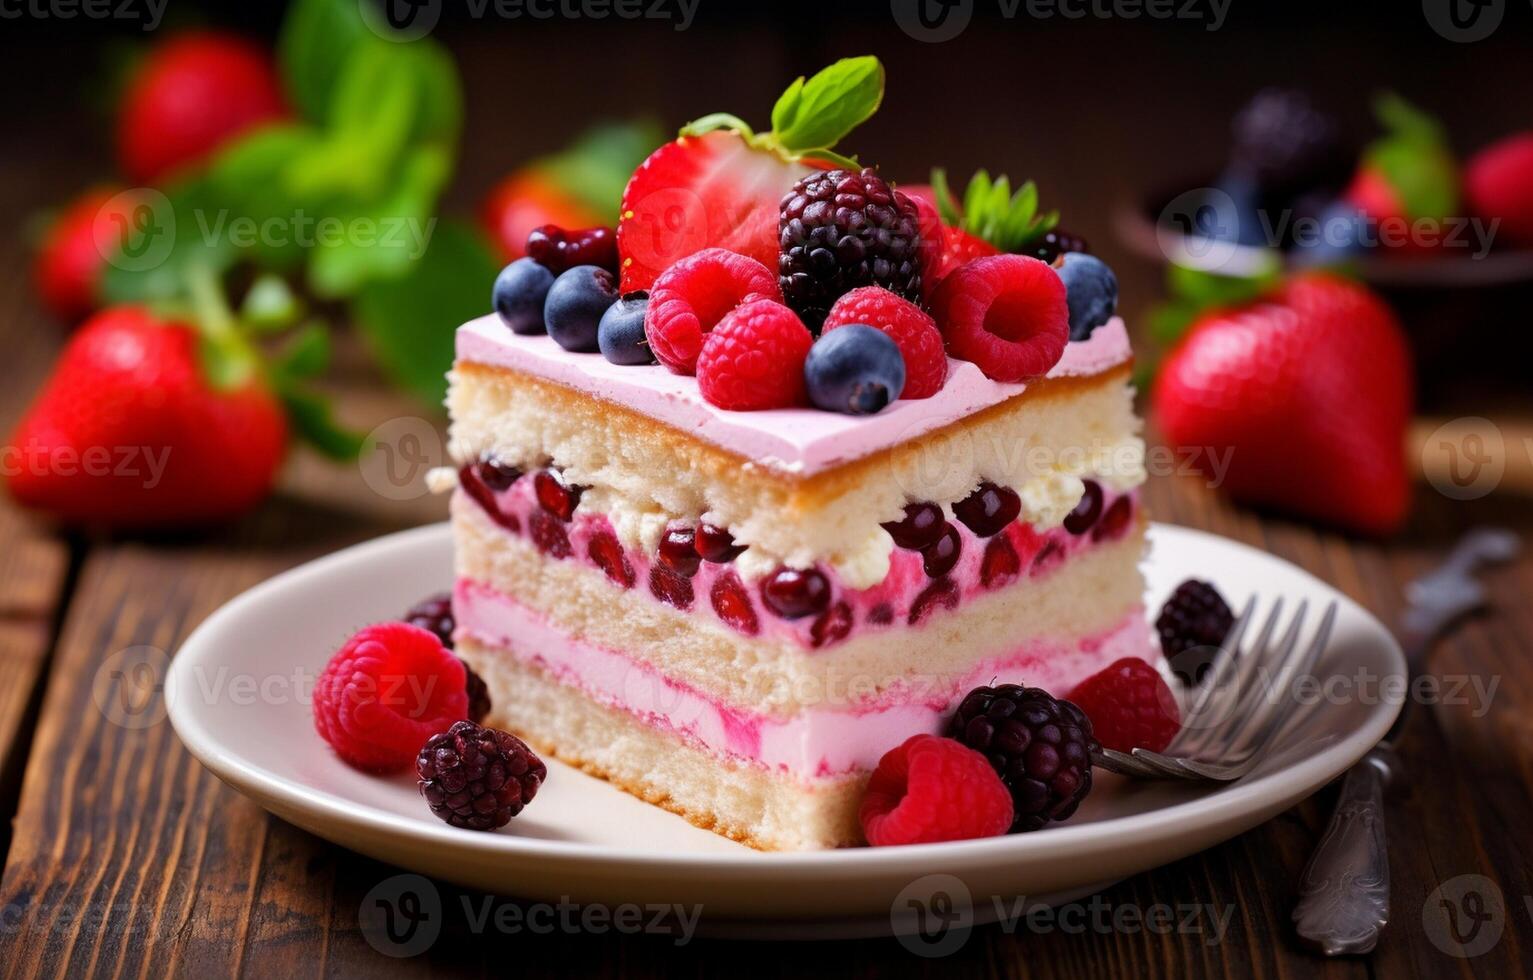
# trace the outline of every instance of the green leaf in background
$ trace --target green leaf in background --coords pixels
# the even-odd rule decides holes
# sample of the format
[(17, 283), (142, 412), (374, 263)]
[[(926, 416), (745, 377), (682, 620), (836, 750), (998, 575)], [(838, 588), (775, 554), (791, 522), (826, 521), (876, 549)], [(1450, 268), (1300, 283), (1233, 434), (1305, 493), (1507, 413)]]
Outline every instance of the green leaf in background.
[(247, 292), (240, 306), (238, 317), (240, 324), (253, 334), (265, 334), (281, 332), (292, 326), (303, 313), (303, 304), (281, 276), (269, 272), (258, 277)]
[(293, 0), (286, 13), (278, 44), (278, 60), (290, 97), (309, 121), (318, 122), (325, 119), (332, 103), (332, 92), (354, 46), (367, 39), (376, 37), (363, 20), (357, 0)]
[(1440, 219), (1455, 215), (1460, 209), (1460, 181), (1458, 164), (1447, 142), (1445, 130), (1436, 119), (1394, 93), (1384, 93), (1376, 102), (1375, 113), (1388, 133), (1368, 146), (1364, 155), (1366, 163), (1382, 172), (1398, 196), (1408, 218), (1413, 220), (1429, 218)]
[(312, 378), (322, 374), (328, 369), (331, 357), (331, 345), (328, 329), (324, 323), (316, 321), (308, 324), (288, 341), (273, 362), (273, 373), (283, 378), (294, 381)]
[(400, 279), (371, 281), (358, 292), (351, 307), (360, 328), (388, 376), (432, 405), (440, 405), (445, 394), (445, 373), (453, 360), (454, 330), (462, 323), (487, 312), (488, 289), (499, 267), (476, 230), (459, 222), (445, 221), (437, 226), (424, 256)]
[(649, 154), (665, 141), (661, 128), (652, 119), (639, 121), (599, 123), (587, 130), (565, 150), (534, 162), (531, 167), (544, 175), (562, 191), (615, 224), (623, 192), (632, 173)]
[(353, 460), (360, 454), (365, 435), (349, 430), (335, 421), (329, 401), (317, 393), (301, 388), (279, 386), (278, 394), (283, 404), (290, 424), (304, 440), (328, 458), (338, 461)]

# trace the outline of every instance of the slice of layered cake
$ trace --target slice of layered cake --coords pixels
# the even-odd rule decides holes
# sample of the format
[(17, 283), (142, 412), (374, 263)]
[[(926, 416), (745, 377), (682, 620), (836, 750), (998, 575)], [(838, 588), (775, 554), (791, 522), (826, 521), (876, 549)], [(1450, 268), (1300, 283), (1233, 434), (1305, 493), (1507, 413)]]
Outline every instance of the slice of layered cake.
[(1139, 571), (1146, 525), (1138, 503), (1144, 456), (1129, 385), (1130, 349), (1110, 271), (1036, 212), (1036, 194), (981, 177), (961, 214), (945, 188), (894, 190), (875, 170), (850, 167), (825, 146), (839, 136), (793, 115), (838, 104), (853, 124), (876, 106), (883, 74), (872, 59), (850, 59), (788, 89), (769, 135), (753, 134), (730, 116), (664, 146), (634, 175), (617, 232), (620, 268), (602, 267), (609, 234), (548, 231), (495, 284), (495, 313), (460, 328), (449, 399), (459, 489), (454, 496), (457, 651), (490, 687), (494, 722), (542, 750), (719, 833), (764, 849), (808, 849), (862, 843), (858, 804), (879, 758), (914, 734), (943, 731), (958, 701), (975, 686), (1017, 683), (1061, 693), (1118, 659), (1152, 657)]

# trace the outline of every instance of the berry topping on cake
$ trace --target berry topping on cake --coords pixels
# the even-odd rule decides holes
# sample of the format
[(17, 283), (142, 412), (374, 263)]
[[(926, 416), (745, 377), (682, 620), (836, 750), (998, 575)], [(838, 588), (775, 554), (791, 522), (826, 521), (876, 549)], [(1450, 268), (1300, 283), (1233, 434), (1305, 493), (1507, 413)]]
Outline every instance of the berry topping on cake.
[(1057, 699), (1041, 689), (1008, 684), (997, 687), (978, 687), (964, 697), (948, 726), (948, 735), (984, 755), (1009, 790), (1015, 809), (1013, 832), (1038, 830), (1053, 820), (1064, 820), (1073, 814), (1092, 787), (1090, 755), (1094, 740), (1091, 722), (1077, 706), (1068, 701)]
[(759, 632), (759, 620), (743, 583), (735, 573), (731, 571), (717, 577), (710, 590), (710, 599), (714, 611), (723, 622), (745, 635), (752, 636)]
[(904, 387), (906, 374), (904, 361), (899, 348), (890, 336), (874, 327), (863, 324), (848, 324), (824, 334), (814, 342), (804, 362), (804, 381), (810, 401), (822, 409), (856, 415), (875, 414), (899, 397)]
[(655, 357), (649, 346), (646, 330), (646, 321), (649, 299), (648, 292), (640, 291), (626, 294), (606, 310), (598, 323), (597, 334), (598, 347), (607, 361), (622, 365), (647, 365), (655, 362)]
[(1090, 720), (1092, 733), (1102, 747), (1126, 753), (1137, 747), (1159, 752), (1164, 750), (1181, 729), (1180, 712), (1174, 696), (1161, 675), (1142, 659), (1127, 656), (1083, 681), (1070, 694), (1068, 699), (1081, 709)]
[(1000, 254), (1000, 250), (983, 239), (957, 228), (943, 227), (940, 231), (941, 248), (929, 247), (922, 251), (927, 258), (924, 284), (928, 298), (933, 296), (939, 284), (949, 273), (975, 259)]
[(1013, 823), (1013, 804), (1009, 793), (983, 756), (951, 740), (924, 734), (916, 735), (885, 754), (871, 776), (861, 804), (859, 816), (866, 840), (873, 846), (927, 843), (1001, 836)]
[(778, 256), (780, 201), (799, 179), (816, 169), (855, 163), (832, 152), (833, 145), (876, 111), (883, 94), (884, 72), (876, 57), (859, 57), (840, 60), (810, 78), (798, 78), (781, 96), (771, 112), (772, 130), (758, 133), (736, 116), (718, 112), (697, 120), (682, 129), (678, 139), (659, 148), (636, 170), (623, 193), (618, 234), (623, 291), (648, 288), (667, 267), (691, 254), (710, 247), (722, 247), (774, 267)]
[(945, 516), (941, 507), (932, 502), (918, 502), (905, 505), (903, 518), (899, 521), (882, 523), (882, 527), (888, 532), (899, 547), (910, 550), (919, 550), (934, 544), (947, 530)]
[(744, 411), (789, 407), (805, 403), (805, 360), (815, 340), (793, 311), (772, 299), (756, 299), (734, 310), (709, 334), (697, 361), (698, 385), (703, 398), (719, 408)]
[(695, 548), (695, 531), (692, 527), (676, 526), (667, 529), (661, 539), (658, 550), (659, 560), (676, 573), (689, 578), (695, 575), (700, 568), (701, 560)]
[(448, 649), (453, 649), (453, 633), (456, 625), (452, 607), (452, 598), (450, 593), (443, 592), (434, 595), (420, 601), (410, 608), (402, 618), (403, 622), (430, 632)]
[(1155, 623), (1163, 654), (1170, 659), (1197, 648), (1217, 648), (1223, 643), (1234, 622), (1234, 615), (1223, 597), (1213, 585), (1205, 581), (1189, 579), (1178, 586), (1163, 606)]
[(605, 227), (598, 227), (569, 231), (554, 225), (544, 225), (533, 230), (526, 240), (526, 255), (557, 275), (577, 266), (588, 265), (600, 267), (615, 275), (619, 272), (615, 230)]
[(619, 298), (616, 277), (605, 269), (591, 265), (580, 265), (561, 273), (549, 288), (544, 308), (544, 321), (547, 332), (565, 350), (580, 352), (594, 352), (598, 350), (598, 325), (603, 316)]
[(1083, 493), (1081, 499), (1064, 520), (1063, 525), (1066, 531), (1076, 536), (1083, 535), (1093, 527), (1102, 513), (1104, 495), (1101, 485), (1095, 481), (1087, 479), (1083, 481)]
[(932, 199), (945, 229), (940, 256), (935, 262), (938, 279), (976, 258), (1003, 253), (1029, 254), (1058, 221), (1057, 212), (1039, 213), (1037, 187), (1032, 181), (1025, 181), (1014, 193), (1005, 174), (993, 180), (985, 170), (978, 171), (967, 186), (961, 203), (953, 195), (943, 169), (937, 168), (932, 171)]
[(703, 521), (699, 526), (695, 535), (694, 545), (700, 557), (711, 563), (726, 563), (733, 560), (745, 550), (743, 546), (737, 545), (733, 536), (727, 529)]
[(1105, 263), (1093, 256), (1081, 253), (1065, 254), (1056, 272), (1066, 285), (1069, 316), (1070, 341), (1087, 340), (1095, 329), (1108, 321), (1116, 313), (1118, 298), (1118, 284), (1114, 273)]
[(656, 564), (650, 569), (649, 584), (651, 593), (659, 600), (684, 611), (690, 609), (695, 597), (690, 579), (674, 571), (662, 564)]
[(1020, 560), (1015, 547), (1007, 536), (1001, 535), (992, 538), (987, 542), (981, 564), (981, 583), (985, 589), (994, 589), (1008, 584), (1020, 574)]
[(766, 606), (783, 619), (796, 619), (823, 611), (829, 604), (831, 589), (829, 581), (825, 575), (816, 569), (797, 569), (782, 567), (765, 577), (761, 585), (761, 595)]
[(602, 570), (609, 580), (625, 590), (631, 588), (635, 581), (635, 572), (620, 543), (612, 533), (604, 530), (594, 535), (588, 543), (587, 552), (590, 559)]
[(432, 736), (420, 749), (415, 761), (420, 791), (434, 814), (453, 827), (484, 831), (504, 826), (530, 803), (547, 777), (547, 767), (527, 745), (510, 733), (481, 727), (473, 722), (459, 721), (445, 732)]
[(767, 267), (751, 258), (721, 248), (710, 248), (689, 255), (668, 268), (653, 284), (645, 325), (649, 345), (654, 355), (675, 373), (694, 374), (705, 337), (730, 313), (751, 297), (780, 299), (781, 295), (774, 276)]
[(947, 379), (948, 361), (941, 334), (932, 318), (915, 304), (881, 287), (869, 286), (852, 290), (836, 301), (822, 325), (822, 337), (839, 327), (851, 324), (869, 325), (888, 335), (896, 344), (904, 362), (906, 381), (900, 397), (911, 399), (926, 398), (938, 393)]
[(906, 299), (920, 301), (922, 280), (920, 223), (916, 205), (901, 192), (895, 190), (870, 167), (857, 171), (839, 169), (811, 174), (798, 181), (780, 204), (778, 273), (783, 296), (811, 327), (818, 328), (837, 299), (856, 287), (879, 285)]
[(835, 604), (819, 616), (811, 626), (810, 633), (812, 648), (818, 648), (841, 641), (849, 634), (854, 623), (854, 616), (850, 605), (843, 601)]
[(492, 289), (492, 307), (506, 326), (514, 333), (520, 335), (535, 335), (545, 333), (544, 308), (549, 291), (555, 280), (555, 275), (545, 267), (529, 258), (521, 258), (508, 264), (497, 276)]
[(1064, 283), (1052, 268), (1039, 260), (1017, 255), (999, 255), (973, 260), (944, 278), (933, 299), (933, 311), (950, 355), (976, 363), (987, 377), (1001, 382), (1023, 382), (1044, 376), (1062, 357), (1069, 335), (1069, 314)]
[(534, 476), (534, 488), (537, 500), (542, 508), (562, 521), (568, 522), (572, 519), (585, 488), (581, 486), (568, 483), (559, 471), (552, 469), (543, 469)]
[(395, 621), (367, 627), (353, 635), (330, 660), (315, 683), (312, 710), (317, 731), (345, 762), (365, 771), (383, 773), (406, 769), (424, 741), (467, 716), (468, 704), (464, 666), (430, 631)]
[(568, 558), (574, 553), (565, 527), (561, 520), (547, 511), (539, 509), (531, 513), (528, 519), (529, 534), (537, 548), (546, 555), (558, 559)]
[(988, 482), (982, 483), (966, 497), (953, 505), (954, 515), (978, 537), (989, 537), (1001, 531), (1019, 516), (1021, 509), (1021, 498), (1014, 490)]
[(1023, 248), (1021, 253), (1051, 264), (1063, 254), (1089, 252), (1089, 246), (1084, 238), (1060, 228), (1056, 228), (1044, 233), (1031, 243)]
[(949, 523), (945, 523), (942, 532), (934, 542), (921, 550), (923, 569), (929, 578), (940, 578), (950, 572), (957, 562), (962, 550), (962, 539), (956, 527)]

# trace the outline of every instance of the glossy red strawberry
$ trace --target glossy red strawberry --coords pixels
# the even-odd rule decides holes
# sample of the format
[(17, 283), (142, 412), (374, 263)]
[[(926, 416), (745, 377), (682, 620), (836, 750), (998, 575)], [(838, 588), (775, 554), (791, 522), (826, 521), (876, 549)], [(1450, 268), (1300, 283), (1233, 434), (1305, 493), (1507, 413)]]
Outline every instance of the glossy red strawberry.
[(46, 232), (33, 267), (33, 278), (38, 293), (49, 310), (60, 319), (72, 322), (95, 309), (98, 303), (98, 284), (105, 261), (96, 239), (97, 223), (111, 223), (113, 210), (128, 218), (126, 199), (117, 197), (119, 188), (103, 186), (86, 191), (65, 206)]
[(82, 325), (65, 349), (52, 374), (8, 443), (8, 486), (18, 502), (72, 524), (132, 528), (198, 525), (232, 517), (253, 507), (269, 493), (283, 457), (288, 428), (279, 402), (254, 376), (224, 391), (211, 385), (203, 373), (198, 334), (188, 325), (163, 322), (139, 308), (119, 307), (104, 310)]
[(571, 196), (545, 174), (536, 169), (526, 169), (512, 174), (500, 182), (485, 199), (480, 209), (480, 223), (507, 262), (525, 256), (529, 235), (536, 229), (550, 224), (565, 229), (577, 229), (600, 225), (609, 220), (597, 214), (587, 205)]
[(200, 162), (228, 141), (258, 126), (286, 118), (290, 114), (272, 58), (262, 48), (234, 35), (208, 31), (195, 31), (175, 36), (153, 49), (131, 79), (120, 104), (117, 122), (117, 149), (122, 171), (135, 182), (151, 183)]
[(1406, 465), (1405, 436), (1413, 399), (1412, 369), (1405, 339), (1391, 309), (1365, 288), (1343, 279), (1319, 273), (1296, 277), (1247, 307), (1213, 311), (1197, 321), (1165, 361), (1152, 396), (1157, 423), (1169, 443), (1189, 451), (1212, 479), (1227, 465), (1222, 485), (1233, 497), (1370, 533), (1387, 533), (1400, 527), (1409, 507), (1410, 483)]

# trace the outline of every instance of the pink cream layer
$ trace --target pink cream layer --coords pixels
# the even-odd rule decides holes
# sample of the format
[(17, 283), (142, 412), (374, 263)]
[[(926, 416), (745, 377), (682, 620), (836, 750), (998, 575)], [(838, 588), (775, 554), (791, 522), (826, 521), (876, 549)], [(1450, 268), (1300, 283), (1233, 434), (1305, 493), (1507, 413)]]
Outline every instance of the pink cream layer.
[(1031, 639), (1009, 654), (984, 660), (961, 677), (933, 676), (871, 701), (808, 706), (791, 718), (773, 718), (729, 705), (623, 653), (569, 636), (537, 613), (482, 585), (462, 578), (455, 584), (454, 605), (459, 632), (517, 659), (537, 665), (598, 703), (625, 711), (652, 726), (669, 732), (723, 760), (743, 762), (781, 773), (805, 783), (872, 769), (886, 751), (916, 733), (939, 733), (947, 713), (961, 696), (980, 684), (1024, 683), (1064, 695), (1081, 680), (1124, 657), (1151, 658), (1153, 649), (1143, 611), (1136, 608), (1106, 634), (1077, 640)]
[[(574, 353), (563, 350), (548, 336), (516, 336), (493, 314), (463, 324), (455, 335), (457, 360), (521, 371), (637, 411), (761, 465), (789, 473), (814, 474), (918, 437), (1022, 393), (1027, 385), (991, 381), (973, 363), (950, 359), (948, 381), (934, 397), (918, 400), (902, 399), (875, 415), (858, 417), (810, 409), (785, 409), (751, 412), (728, 411), (708, 404), (701, 396), (695, 378), (677, 375), (660, 365), (626, 366), (612, 364), (596, 353)], [(1096, 376), (1131, 359), (1130, 343), (1122, 318), (1114, 318), (1093, 332), (1088, 340), (1070, 343), (1048, 378)]]

